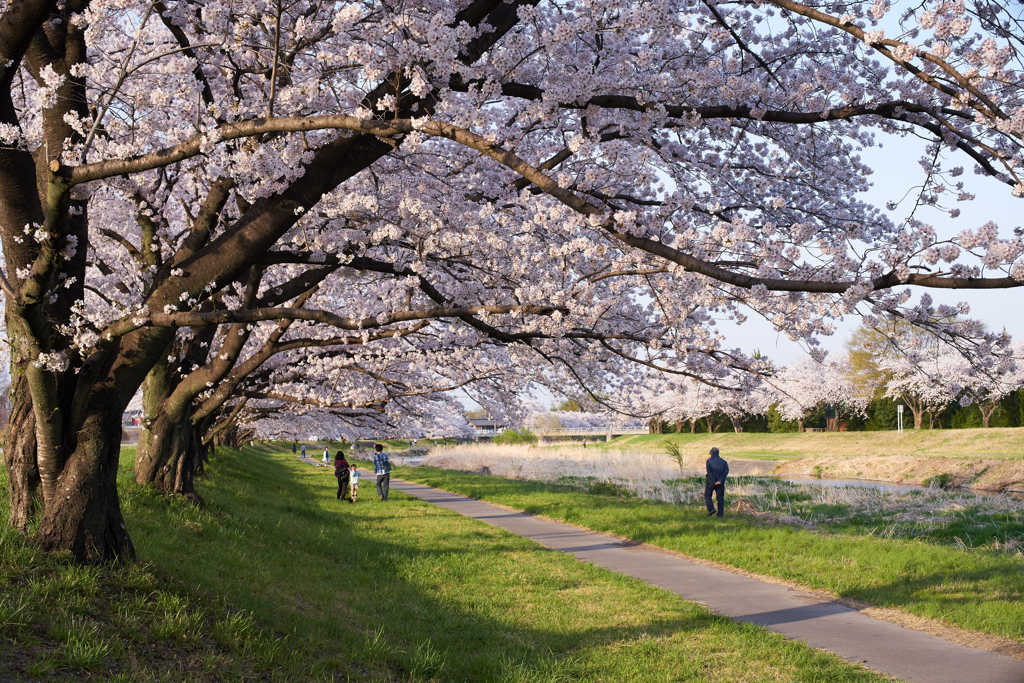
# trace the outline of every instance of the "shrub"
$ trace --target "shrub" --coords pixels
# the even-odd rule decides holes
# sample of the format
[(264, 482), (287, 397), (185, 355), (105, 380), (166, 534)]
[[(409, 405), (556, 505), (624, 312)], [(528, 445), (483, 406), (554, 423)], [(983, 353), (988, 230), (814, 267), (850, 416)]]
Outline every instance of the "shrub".
[(536, 444), (539, 438), (525, 427), (519, 430), (508, 429), (495, 436), (493, 443), (501, 445), (528, 444)]

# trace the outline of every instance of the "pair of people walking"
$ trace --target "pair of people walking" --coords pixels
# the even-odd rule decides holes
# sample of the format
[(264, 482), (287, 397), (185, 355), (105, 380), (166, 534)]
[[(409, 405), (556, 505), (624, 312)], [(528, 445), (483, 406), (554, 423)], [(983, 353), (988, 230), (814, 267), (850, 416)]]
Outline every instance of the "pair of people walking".
[(345, 457), (343, 452), (339, 450), (335, 456), (334, 464), (335, 476), (338, 481), (338, 487), (336, 498), (340, 500), (344, 499), (351, 503), (356, 502), (358, 490), (359, 475), (355, 465), (349, 463)]
[[(354, 503), (357, 496), (359, 475), (355, 465), (348, 462), (343, 452), (339, 450), (335, 455), (334, 464), (334, 474), (338, 481), (337, 499), (344, 499)], [(378, 495), (381, 501), (386, 501), (388, 497), (391, 466), (389, 458), (381, 444), (375, 444), (375, 452), (373, 461)]]

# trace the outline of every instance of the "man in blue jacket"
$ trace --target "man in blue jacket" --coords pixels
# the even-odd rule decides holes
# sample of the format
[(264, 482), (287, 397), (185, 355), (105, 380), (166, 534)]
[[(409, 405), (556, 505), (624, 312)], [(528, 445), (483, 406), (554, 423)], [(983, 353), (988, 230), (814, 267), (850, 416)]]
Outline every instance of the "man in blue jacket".
[(712, 504), (712, 493), (714, 492), (717, 502), (717, 516), (722, 518), (724, 507), (724, 484), (729, 471), (727, 462), (719, 456), (719, 450), (716, 446), (710, 449), (710, 456), (706, 462), (706, 474), (705, 501), (709, 516), (715, 514), (715, 510)]

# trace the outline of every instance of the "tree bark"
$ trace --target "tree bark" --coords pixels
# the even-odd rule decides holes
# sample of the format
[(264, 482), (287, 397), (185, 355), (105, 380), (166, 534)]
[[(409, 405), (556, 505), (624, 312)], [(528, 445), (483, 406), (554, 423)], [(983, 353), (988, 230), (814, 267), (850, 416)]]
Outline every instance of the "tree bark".
[(202, 453), (189, 419), (177, 419), (165, 412), (161, 412), (153, 419), (149, 428), (144, 430), (145, 444), (140, 434), (139, 456), (136, 460), (135, 477), (137, 483), (151, 485), (166, 495), (180, 495), (196, 502), (202, 502), (194, 488), (194, 477), (201, 464)]
[(7, 474), (10, 498), (10, 523), (12, 527), (24, 533), (28, 530), (34, 514), (36, 499), (39, 493), (40, 477), (36, 458), (35, 421), (27, 383), (22, 373), (13, 368), (14, 380), (10, 388), (11, 414), (3, 437), (3, 453)]
[(186, 407), (175, 405), (168, 399), (174, 388), (174, 379), (166, 358), (162, 357), (147, 374), (143, 387), (143, 427), (141, 431), (134, 466), (134, 475), (137, 483), (150, 485), (166, 495), (180, 495), (196, 502), (202, 502), (194, 488), (194, 475), (201, 462), (202, 455)]
[(922, 429), (924, 411), (923, 407), (916, 405), (910, 401), (905, 401), (912, 413), (913, 417), (914, 429), (918, 430)]
[(120, 446), (120, 402), (109, 396), (110, 402), (96, 401), (97, 408), (90, 412), (78, 433), (76, 446), (56, 479), (55, 494), (46, 503), (38, 535), (39, 546), (48, 551), (67, 550), (79, 561), (92, 562), (134, 559), (135, 553), (120, 509), (116, 486)]
[(979, 403), (978, 406), (981, 413), (982, 423), (983, 428), (990, 428), (990, 419), (999, 404), (998, 401), (993, 401), (989, 403)]

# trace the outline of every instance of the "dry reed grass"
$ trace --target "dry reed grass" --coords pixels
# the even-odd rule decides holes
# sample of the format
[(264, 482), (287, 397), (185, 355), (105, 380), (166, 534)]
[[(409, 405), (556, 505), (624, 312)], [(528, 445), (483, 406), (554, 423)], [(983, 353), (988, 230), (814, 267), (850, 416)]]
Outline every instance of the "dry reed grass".
[[(1008, 496), (928, 488), (907, 490), (818, 484), (813, 482), (796, 483), (743, 474), (766, 474), (766, 472), (741, 472), (730, 478), (729, 495), (742, 511), (780, 523), (810, 528), (823, 524), (837, 524), (853, 518), (885, 518), (885, 522), (870, 533), (885, 537), (926, 535), (948, 523), (965, 511), (982, 510), (988, 515), (1007, 515), (1007, 519), (1024, 517), (1024, 500)], [(568, 447), (555, 449), (526, 446), (471, 444), (433, 449), (422, 464), (445, 469), (479, 472), (511, 479), (570, 484), (607, 483), (646, 499), (679, 504), (700, 504), (703, 500), (703, 455), (681, 454), (682, 468), (663, 452)], [(1020, 554), (1024, 540), (1007, 536), (990, 548)], [(775, 463), (733, 461), (733, 472), (747, 464), (756, 467)]]

